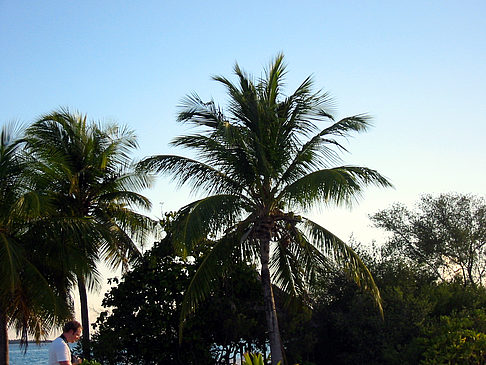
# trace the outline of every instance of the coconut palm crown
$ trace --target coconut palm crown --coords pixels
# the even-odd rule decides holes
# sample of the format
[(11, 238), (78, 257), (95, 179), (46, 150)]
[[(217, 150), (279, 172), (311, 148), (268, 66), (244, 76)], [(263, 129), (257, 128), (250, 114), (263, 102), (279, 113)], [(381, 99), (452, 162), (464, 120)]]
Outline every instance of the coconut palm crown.
[(58, 252), (65, 253), (64, 257), (60, 258), (59, 265), (66, 264), (75, 276), (80, 295), (83, 330), (83, 349), (85, 358), (89, 358), (89, 329), (87, 295), (87, 290), (96, 286), (99, 279), (97, 267), (100, 260), (104, 260), (110, 267), (115, 268), (121, 265), (126, 269), (129, 262), (137, 259), (141, 255), (135, 242), (143, 242), (153, 229), (153, 220), (137, 212), (135, 208), (150, 209), (151, 202), (137, 191), (150, 187), (152, 177), (144, 173), (134, 171), (131, 154), (138, 146), (134, 133), (130, 130), (117, 125), (88, 122), (86, 116), (78, 113), (73, 113), (64, 108), (43, 116), (27, 129), (26, 138), (28, 151), (36, 158), (39, 171), (46, 181), (43, 189), (47, 191), (56, 210), (56, 214), (50, 218), (71, 222), (71, 226), (53, 230), (52, 234), (58, 246)]
[(21, 125), (10, 123), (2, 126), (0, 132), (0, 363), (9, 364), (8, 347), (8, 329), (14, 327), (21, 339), (21, 344), (27, 345), (28, 335), (32, 336), (37, 341), (46, 337), (52, 327), (68, 318), (72, 309), (72, 301), (68, 293), (70, 289), (69, 280), (66, 280), (67, 273), (53, 263), (52, 256), (48, 246), (41, 238), (49, 227), (48, 221), (49, 205), (45, 195), (36, 190), (38, 178), (33, 167), (34, 161), (25, 154), (22, 137), (24, 129)]
[(212, 101), (204, 102), (194, 93), (183, 100), (178, 118), (178, 122), (187, 123), (197, 129), (197, 133), (178, 137), (171, 142), (172, 146), (188, 148), (196, 152), (196, 159), (174, 155), (162, 155), (146, 158), (138, 166), (173, 177), (181, 185), (189, 185), (195, 193), (202, 193), (203, 197), (181, 208), (175, 220), (174, 240), (184, 254), (190, 254), (193, 247), (209, 237), (214, 240), (214, 246), (193, 278), (185, 296), (181, 317), (182, 321), (210, 291), (212, 282), (232, 263), (228, 260), (236, 251), (245, 261), (257, 261), (261, 267), (261, 277), (273, 365), (282, 359), (282, 349), (271, 283), (279, 286), (284, 292), (301, 297), (319, 270), (330, 264), (340, 264), (358, 284), (371, 291), (379, 304), (379, 292), (369, 271), (352, 249), (328, 230), (298, 213), (322, 204), (350, 204), (358, 198), (366, 185), (391, 186), (390, 182), (376, 171), (365, 167), (339, 165), (339, 152), (347, 150), (337, 139), (353, 133), (366, 131), (370, 124), (368, 115), (356, 115), (336, 121), (327, 110), (329, 99), (328, 94), (313, 91), (313, 80), (308, 76), (290, 97), (282, 94), (285, 71), (282, 55), (278, 55), (260, 79), (255, 80), (236, 65), (234, 71), (239, 82), (235, 84), (220, 75), (212, 78), (226, 88), (229, 98), (228, 108), (224, 111)]

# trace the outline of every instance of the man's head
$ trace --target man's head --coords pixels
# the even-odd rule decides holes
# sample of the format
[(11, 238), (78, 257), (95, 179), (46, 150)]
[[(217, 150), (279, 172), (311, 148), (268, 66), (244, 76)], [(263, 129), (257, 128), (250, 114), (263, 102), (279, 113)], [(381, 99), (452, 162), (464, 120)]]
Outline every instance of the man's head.
[(73, 320), (68, 322), (63, 326), (63, 334), (66, 339), (69, 343), (72, 343), (78, 341), (81, 335), (82, 331), (82, 327), (80, 323), (77, 321)]

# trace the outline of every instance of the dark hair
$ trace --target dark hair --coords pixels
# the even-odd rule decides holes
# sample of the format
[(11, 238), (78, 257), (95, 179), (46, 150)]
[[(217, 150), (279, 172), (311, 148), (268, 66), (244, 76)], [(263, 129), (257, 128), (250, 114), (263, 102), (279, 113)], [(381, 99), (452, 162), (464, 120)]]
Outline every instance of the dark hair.
[(82, 326), (78, 321), (74, 320), (67, 322), (63, 327), (63, 332), (66, 333), (72, 330), (75, 332), (80, 328), (82, 328)]

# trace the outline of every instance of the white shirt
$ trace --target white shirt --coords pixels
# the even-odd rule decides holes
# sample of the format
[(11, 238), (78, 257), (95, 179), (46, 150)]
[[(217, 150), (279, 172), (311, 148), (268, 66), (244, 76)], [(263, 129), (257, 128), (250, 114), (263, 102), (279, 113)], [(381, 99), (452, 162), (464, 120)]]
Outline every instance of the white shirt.
[(50, 344), (49, 349), (49, 360), (48, 365), (59, 365), (59, 362), (64, 361), (71, 361), (71, 353), (70, 349), (68, 345), (62, 338), (58, 337)]

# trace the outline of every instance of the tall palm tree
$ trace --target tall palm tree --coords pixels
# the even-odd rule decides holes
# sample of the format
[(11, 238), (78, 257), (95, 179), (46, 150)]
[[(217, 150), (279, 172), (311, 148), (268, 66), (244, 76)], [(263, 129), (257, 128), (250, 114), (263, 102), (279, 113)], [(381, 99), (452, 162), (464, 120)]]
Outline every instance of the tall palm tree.
[(346, 149), (335, 137), (346, 137), (352, 132), (363, 132), (369, 127), (369, 118), (365, 115), (351, 116), (336, 122), (326, 109), (330, 98), (324, 93), (311, 91), (313, 83), (310, 77), (305, 79), (292, 95), (285, 97), (282, 92), (285, 69), (282, 55), (278, 55), (265, 73), (265, 77), (255, 81), (236, 65), (234, 70), (239, 82), (234, 84), (224, 77), (218, 76), (213, 79), (225, 86), (229, 97), (229, 105), (227, 114), (213, 102), (204, 102), (195, 94), (184, 99), (178, 121), (200, 128), (201, 132), (175, 138), (171, 145), (196, 150), (197, 159), (171, 155), (160, 155), (147, 158), (141, 162), (140, 167), (171, 175), (182, 185), (189, 184), (195, 192), (203, 192), (205, 196), (179, 210), (176, 220), (175, 239), (186, 254), (196, 245), (209, 235), (215, 238), (215, 245), (193, 278), (185, 297), (182, 320), (210, 290), (212, 281), (229, 265), (230, 252), (239, 252), (245, 260), (257, 259), (261, 266), (261, 277), (272, 360), (273, 365), (282, 359), (282, 350), (271, 280), (287, 293), (302, 296), (319, 269), (331, 263), (341, 264), (359, 284), (371, 290), (379, 304), (379, 292), (369, 271), (351, 248), (324, 227), (298, 214), (296, 210), (306, 210), (319, 204), (351, 204), (360, 194), (364, 186), (372, 184), (384, 187), (390, 186), (390, 182), (376, 171), (364, 167), (335, 165), (340, 161), (338, 152)]
[(137, 146), (136, 138), (132, 131), (113, 125), (104, 126), (94, 123), (88, 123), (86, 116), (70, 112), (65, 108), (42, 117), (27, 129), (26, 137), (28, 149), (36, 159), (41, 173), (48, 182), (44, 187), (52, 197), (59, 219), (71, 218), (74, 227), (66, 227), (53, 233), (61, 245), (60, 250), (70, 250), (78, 255), (67, 254), (64, 258), (64, 264), (68, 266), (75, 275), (80, 297), (83, 332), (83, 356), (90, 359), (87, 289), (91, 289), (97, 285), (99, 280), (97, 265), (100, 260), (105, 260), (113, 269), (122, 265), (125, 270), (131, 261), (136, 260), (140, 254), (135, 242), (143, 242), (151, 230), (153, 223), (149, 218), (135, 211), (135, 208), (149, 209), (151, 205), (148, 199), (137, 192), (150, 186), (151, 179), (148, 174), (134, 171), (130, 155)]
[(22, 130), (12, 124), (2, 126), (0, 133), (0, 363), (9, 364), (8, 337), (8, 327), (15, 327), (25, 345), (29, 334), (37, 340), (46, 335), (52, 326), (69, 317), (72, 307), (69, 295), (65, 295), (69, 289), (69, 282), (65, 280), (57, 265), (53, 265), (43, 257), (48, 257), (48, 245), (38, 238), (47, 232), (49, 207), (46, 197), (36, 191), (36, 176), (32, 168), (33, 162), (23, 152), (23, 143), (21, 139)]
[(231, 252), (239, 252), (244, 260), (257, 259), (261, 266), (261, 277), (272, 360), (273, 365), (282, 359), (282, 350), (271, 280), (286, 292), (297, 296), (303, 295), (319, 269), (330, 263), (340, 263), (358, 283), (372, 291), (378, 303), (380, 299), (378, 290), (369, 271), (351, 248), (324, 227), (296, 213), (295, 210), (306, 210), (318, 204), (348, 204), (360, 195), (364, 186), (371, 184), (386, 187), (391, 184), (376, 171), (364, 167), (335, 165), (340, 161), (338, 151), (346, 149), (335, 137), (346, 137), (349, 133), (365, 131), (370, 124), (366, 115), (356, 115), (336, 122), (326, 109), (329, 99), (326, 94), (312, 91), (312, 81), (309, 76), (289, 97), (282, 96), (282, 89), (285, 72), (282, 55), (278, 55), (265, 73), (264, 77), (255, 81), (236, 65), (234, 70), (239, 82), (234, 84), (224, 77), (218, 76), (213, 79), (225, 86), (230, 99), (227, 114), (213, 102), (204, 102), (195, 94), (187, 97), (183, 102), (178, 121), (200, 128), (201, 132), (175, 138), (171, 145), (196, 150), (197, 159), (172, 155), (160, 155), (147, 158), (139, 165), (141, 169), (148, 169), (173, 176), (181, 185), (189, 184), (195, 192), (203, 192), (204, 197), (181, 208), (176, 218), (175, 239), (186, 254), (207, 236), (212, 235), (216, 243), (193, 278), (186, 292), (181, 320), (208, 294), (214, 279), (232, 262), (227, 262)]

